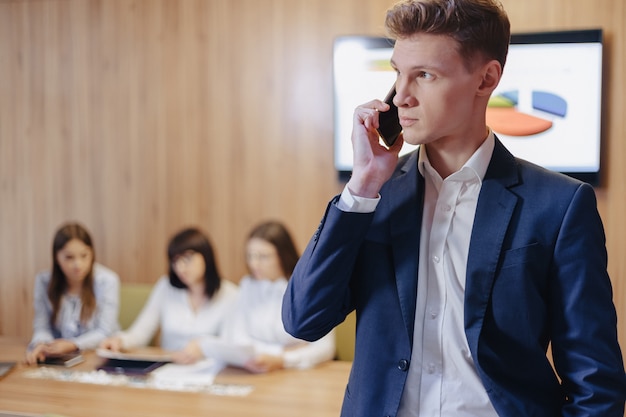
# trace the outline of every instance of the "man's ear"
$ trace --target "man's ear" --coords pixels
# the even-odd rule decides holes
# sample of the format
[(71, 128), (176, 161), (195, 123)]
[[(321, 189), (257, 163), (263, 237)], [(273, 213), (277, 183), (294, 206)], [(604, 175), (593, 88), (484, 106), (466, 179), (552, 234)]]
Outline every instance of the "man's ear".
[(500, 63), (496, 60), (491, 60), (484, 65), (481, 70), (482, 80), (477, 91), (477, 95), (484, 96), (489, 96), (494, 91), (498, 84), (501, 78), (502, 74), (502, 67)]

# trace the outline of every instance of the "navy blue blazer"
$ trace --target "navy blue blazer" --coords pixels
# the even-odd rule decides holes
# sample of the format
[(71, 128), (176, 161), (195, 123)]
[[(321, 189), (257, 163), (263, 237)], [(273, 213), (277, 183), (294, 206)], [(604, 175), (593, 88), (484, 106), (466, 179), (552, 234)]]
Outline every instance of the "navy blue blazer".
[[(477, 371), (498, 414), (502, 416), (574, 416), (623, 417), (626, 394), (626, 379), (621, 351), (617, 339), (616, 316), (607, 266), (604, 229), (597, 210), (594, 191), (589, 185), (514, 158), (496, 138), (496, 146), (480, 191), (469, 250), (466, 279), (464, 324), (466, 336)], [(396, 171), (380, 192), (381, 199), (375, 213), (346, 213), (336, 208), (337, 197), (330, 203), (320, 225), (297, 265), (283, 300), (283, 320), (286, 330), (293, 336), (307, 340), (317, 340), (336, 326), (355, 308), (357, 316), (355, 357), (344, 397), (342, 416), (396, 416), (403, 390), (411, 360), (415, 313), (422, 202), (424, 182), (417, 168), (417, 151), (400, 160)], [(545, 355), (551, 343), (554, 369)]]

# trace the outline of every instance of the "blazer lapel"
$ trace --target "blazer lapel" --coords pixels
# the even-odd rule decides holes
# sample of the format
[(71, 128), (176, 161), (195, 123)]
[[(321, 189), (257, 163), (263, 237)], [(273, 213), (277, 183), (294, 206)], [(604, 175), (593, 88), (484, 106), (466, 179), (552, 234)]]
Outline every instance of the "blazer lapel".
[(403, 173), (393, 178), (389, 187), (388, 213), (390, 213), (390, 234), (398, 295), (403, 318), (411, 344), (413, 340), (418, 271), (419, 249), (424, 188), (424, 180), (417, 168), (417, 159), (418, 153), (416, 150), (402, 167)]
[(509, 187), (519, 183), (517, 164), (513, 155), (508, 152), (496, 137), (496, 145), (480, 191), (469, 248), (465, 292), (465, 330), (470, 348), (473, 353), (477, 352), (478, 339), (491, 293), (496, 270), (506, 232), (518, 200), (516, 196), (509, 191)]

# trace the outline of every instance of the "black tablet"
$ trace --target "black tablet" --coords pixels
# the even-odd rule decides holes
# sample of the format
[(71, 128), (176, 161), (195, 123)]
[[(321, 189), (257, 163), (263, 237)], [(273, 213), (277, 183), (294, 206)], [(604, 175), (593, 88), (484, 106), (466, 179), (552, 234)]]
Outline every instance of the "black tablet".
[(97, 369), (103, 370), (109, 373), (132, 375), (145, 375), (157, 368), (167, 363), (163, 361), (137, 360), (119, 359), (108, 359)]

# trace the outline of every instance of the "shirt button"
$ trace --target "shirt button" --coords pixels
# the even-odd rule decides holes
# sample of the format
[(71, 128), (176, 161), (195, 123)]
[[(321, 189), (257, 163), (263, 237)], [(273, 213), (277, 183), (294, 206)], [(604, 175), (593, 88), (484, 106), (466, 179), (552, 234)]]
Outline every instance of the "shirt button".
[(435, 311), (431, 311), (430, 313), (430, 317), (431, 319), (435, 319), (437, 316), (437, 312)]
[(435, 364), (431, 363), (427, 365), (427, 373), (429, 374), (433, 374), (435, 372), (436, 368)]
[(410, 362), (408, 360), (404, 359), (403, 359), (398, 362), (398, 369), (402, 371), (406, 371), (410, 368), (409, 367)]
[(435, 255), (435, 256), (432, 257), (433, 262), (435, 263), (439, 263), (440, 259), (439, 257)]
[(443, 212), (449, 212), (451, 210), (451, 206), (447, 204), (444, 204), (441, 208)]

